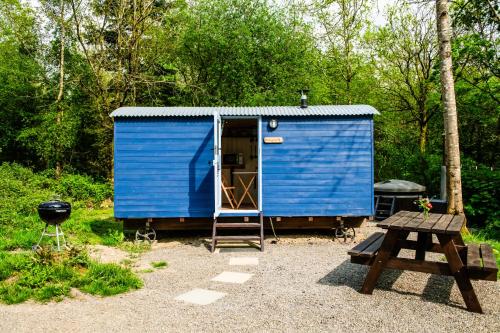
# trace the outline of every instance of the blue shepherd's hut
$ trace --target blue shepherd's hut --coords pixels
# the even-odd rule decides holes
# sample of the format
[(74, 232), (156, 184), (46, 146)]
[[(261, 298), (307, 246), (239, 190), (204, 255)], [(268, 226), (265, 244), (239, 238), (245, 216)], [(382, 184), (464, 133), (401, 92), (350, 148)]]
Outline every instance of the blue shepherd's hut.
[(378, 113), (373, 107), (365, 105), (340, 105), (308, 106), (303, 105), (276, 107), (122, 107), (110, 114), (114, 119), (114, 181), (115, 217), (124, 221), (127, 228), (147, 225), (147, 231), (137, 231), (137, 237), (152, 237), (154, 229), (212, 228), (214, 245), (218, 239), (235, 239), (236, 236), (219, 236), (218, 228), (255, 228), (260, 230), (259, 236), (237, 236), (247, 240), (263, 237), (263, 221), (274, 222), (275, 228), (332, 228), (340, 219), (353, 220), (374, 215), (373, 170), (373, 116)]

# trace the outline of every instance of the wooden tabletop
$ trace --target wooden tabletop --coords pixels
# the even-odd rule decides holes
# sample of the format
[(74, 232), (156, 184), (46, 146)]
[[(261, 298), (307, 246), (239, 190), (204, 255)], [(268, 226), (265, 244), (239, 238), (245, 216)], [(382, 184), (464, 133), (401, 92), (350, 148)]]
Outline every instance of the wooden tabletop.
[(378, 226), (385, 229), (398, 230), (404, 230), (412, 232), (427, 232), (439, 234), (459, 234), (465, 222), (465, 216), (461, 215), (440, 214), (430, 213), (427, 219), (424, 219), (424, 214), (420, 212), (399, 211), (399, 212), (380, 222)]

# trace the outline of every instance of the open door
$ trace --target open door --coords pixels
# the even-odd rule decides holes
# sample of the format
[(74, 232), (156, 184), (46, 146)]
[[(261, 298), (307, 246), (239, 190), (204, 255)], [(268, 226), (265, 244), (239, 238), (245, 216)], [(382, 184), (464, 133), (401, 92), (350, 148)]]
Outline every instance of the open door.
[(214, 161), (213, 159), (214, 175), (214, 218), (219, 217), (222, 206), (221, 193), (221, 168), (222, 164), (221, 155), (221, 146), (222, 124), (220, 113), (216, 111), (214, 113)]
[(219, 171), (217, 175), (217, 186), (221, 189), (216, 189), (219, 201), (217, 202), (220, 216), (253, 216), (262, 210), (262, 183), (261, 172), (262, 168), (261, 149), (261, 122), (260, 117), (245, 117), (223, 116), (218, 135), (215, 140), (218, 144), (219, 160)]

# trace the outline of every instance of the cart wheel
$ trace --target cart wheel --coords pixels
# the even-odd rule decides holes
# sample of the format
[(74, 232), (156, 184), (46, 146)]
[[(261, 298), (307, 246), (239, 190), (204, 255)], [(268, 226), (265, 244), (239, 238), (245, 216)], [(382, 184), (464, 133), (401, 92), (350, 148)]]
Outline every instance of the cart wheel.
[(136, 231), (135, 238), (136, 241), (146, 241), (151, 242), (155, 240), (156, 240), (156, 233), (154, 229), (152, 228), (147, 229), (149, 230), (143, 229), (139, 229)]
[(346, 242), (347, 242), (348, 237), (351, 241), (354, 240), (356, 233), (354, 228), (352, 227), (337, 227), (336, 229), (335, 227), (334, 235), (335, 239), (339, 239), (343, 238), (345, 243)]

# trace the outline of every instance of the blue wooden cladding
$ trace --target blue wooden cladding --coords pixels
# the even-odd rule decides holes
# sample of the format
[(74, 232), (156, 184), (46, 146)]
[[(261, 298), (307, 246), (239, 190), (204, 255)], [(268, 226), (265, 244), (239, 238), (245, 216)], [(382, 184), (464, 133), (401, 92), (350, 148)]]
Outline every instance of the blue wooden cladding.
[(190, 217), (212, 217), (214, 209), (214, 183), (212, 162), (213, 158), (213, 121), (211, 117), (184, 118), (180, 117), (170, 118), (115, 118), (114, 170), (115, 194), (115, 217), (120, 218)]
[[(277, 117), (280, 126), (272, 131), (267, 125), (270, 117), (262, 116), (262, 137), (282, 137), (284, 141), (280, 144), (262, 144), (262, 209), (265, 216), (373, 216), (373, 115), (355, 115), (351, 116), (315, 116)], [(114, 158), (115, 206), (115, 218), (212, 217), (214, 212), (214, 173), (212, 164), (214, 143), (213, 117), (208, 116), (188, 117), (119, 117), (115, 118)]]
[(279, 124), (277, 129), (271, 130), (267, 125), (270, 118), (263, 117), (263, 137), (283, 137), (283, 144), (263, 144), (262, 159), (263, 213), (269, 216), (366, 216), (373, 215), (373, 145), (372, 116), (359, 117), (296, 117), (278, 118)]

